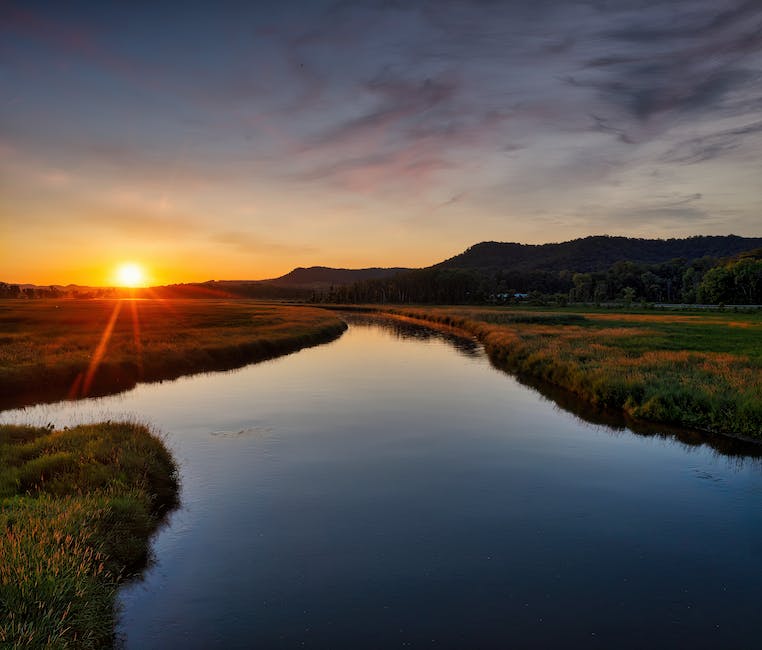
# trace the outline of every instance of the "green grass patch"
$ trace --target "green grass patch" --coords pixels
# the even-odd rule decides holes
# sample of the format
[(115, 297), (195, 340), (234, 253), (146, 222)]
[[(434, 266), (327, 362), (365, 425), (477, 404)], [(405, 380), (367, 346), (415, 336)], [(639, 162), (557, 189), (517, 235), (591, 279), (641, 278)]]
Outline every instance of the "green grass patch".
[(433, 307), (400, 308), (390, 307), (381, 311), (464, 329), (480, 338), (494, 364), (526, 378), (548, 382), (572, 392), (592, 404), (619, 409), (636, 418), (717, 432), (762, 441), (762, 312), (657, 312), (650, 310), (619, 312), (601, 309), (571, 310), (531, 310), (503, 308)]
[(140, 570), (148, 559), (149, 540), (162, 515), (176, 504), (178, 492), (177, 466), (162, 441), (144, 426), (132, 423), (102, 423), (61, 430), (0, 424), (0, 646), (20, 648), (103, 648), (114, 642), (115, 598), (120, 581)]

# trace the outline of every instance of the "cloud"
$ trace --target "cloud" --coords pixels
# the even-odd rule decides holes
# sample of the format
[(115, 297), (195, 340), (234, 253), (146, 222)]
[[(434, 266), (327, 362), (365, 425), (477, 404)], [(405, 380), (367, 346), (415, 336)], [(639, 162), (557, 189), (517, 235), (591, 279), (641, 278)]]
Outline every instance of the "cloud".
[[(762, 6), (756, 1), (739, 3), (725, 10), (712, 3), (644, 3), (638, 12), (611, 12), (609, 21), (624, 23), (621, 27), (600, 31), (597, 35), (606, 52), (583, 60), (579, 71), (566, 78), (571, 85), (596, 91), (600, 99), (611, 108), (618, 109), (641, 124), (657, 118), (672, 120), (686, 119), (688, 113), (707, 113), (714, 109), (743, 112), (743, 102), (739, 104), (737, 94), (746, 92), (757, 98), (762, 97), (758, 67), (758, 55), (762, 49)], [(668, 128), (673, 122), (667, 121), (662, 128)]]
[[(651, 25), (641, 23), (610, 31), (607, 35), (614, 39), (648, 44), (665, 41), (671, 42), (677, 39), (691, 39), (704, 36), (713, 37), (721, 30), (749, 20), (759, 19), (760, 9), (758, 0), (746, 0), (726, 9), (722, 8), (718, 11), (718, 6), (714, 4), (703, 6), (708, 8), (701, 8), (701, 3), (689, 2), (662, 3), (660, 14), (673, 13), (675, 8), (683, 8), (680, 21), (665, 28), (665, 22), (656, 23), (651, 15)], [(646, 2), (641, 5), (646, 10), (653, 9), (654, 4)]]
[(639, 199), (617, 200), (604, 204), (586, 205), (584, 211), (577, 212), (577, 216), (597, 224), (605, 224), (618, 230), (641, 236), (658, 236), (668, 232), (685, 232), (696, 228), (700, 230), (717, 221), (714, 210), (703, 205), (705, 199), (701, 193), (683, 195), (676, 194)]
[[(374, 69), (358, 70), (350, 63), (348, 69), (361, 109), (303, 139), (302, 150), (318, 159), (294, 178), (335, 181), (344, 189), (388, 189), (388, 179), (405, 172), (411, 144), (419, 142), (420, 164), (427, 182), (448, 182), (459, 168), (466, 177), (475, 166), (467, 162), (481, 151), (486, 161), (508, 146), (519, 152), (527, 176), (545, 173), (581, 180), (576, 166), (586, 157), (606, 162), (605, 167), (642, 164), (637, 155), (651, 142), (664, 149), (677, 147), (675, 129), (691, 121), (709, 121), (716, 115), (741, 117), (759, 109), (762, 98), (762, 77), (754, 66), (762, 46), (762, 7), (756, 2), (739, 2), (723, 8), (708, 2), (625, 2), (595, 5), (546, 1), (530, 3), (468, 2), (453, 0), (441, 2), (334, 4), (325, 20), (354, 25), (358, 60), (363, 60), (361, 32), (369, 26), (357, 17), (378, 11), (406, 18), (416, 29), (398, 31), (394, 64), (383, 58)], [(614, 136), (609, 146), (580, 138), (568, 155), (554, 154), (551, 160), (543, 159), (535, 143), (558, 134), (558, 147), (570, 147), (566, 134), (580, 134), (586, 130)], [(298, 41), (317, 61), (336, 44), (330, 37), (349, 38), (341, 28), (334, 32), (326, 21)], [(719, 145), (719, 137), (706, 142), (705, 155), (720, 156), (731, 150), (748, 134), (737, 131)], [(672, 155), (656, 157), (653, 162), (681, 162), (682, 158)], [(633, 153), (616, 153), (615, 145), (630, 147)], [(415, 183), (398, 183), (414, 191)], [(368, 40), (376, 43), (372, 28)]]
[(301, 255), (314, 253), (318, 247), (302, 244), (288, 244), (267, 239), (249, 231), (229, 230), (220, 232), (208, 234), (210, 241), (239, 249), (241, 252), (253, 254), (264, 253), (275, 255)]
[(418, 193), (427, 190), (434, 176), (441, 171), (452, 169), (453, 165), (437, 152), (412, 144), (406, 147), (388, 152), (359, 157), (352, 157), (310, 167), (296, 176), (301, 182), (329, 181), (333, 184), (359, 194), (374, 194), (379, 192), (406, 193), (412, 191)]
[(707, 135), (691, 138), (677, 143), (664, 154), (662, 161), (670, 163), (676, 163), (693, 164), (713, 159), (724, 155), (740, 147), (747, 136), (762, 133), (762, 120), (738, 127), (721, 131)]
[(403, 135), (410, 132), (416, 122), (431, 119), (437, 109), (448, 105), (457, 94), (458, 84), (454, 79), (440, 78), (426, 78), (422, 80), (411, 80), (394, 77), (388, 74), (383, 74), (365, 84), (365, 91), (379, 98), (375, 107), (369, 111), (345, 121), (324, 131), (312, 141), (311, 146), (319, 146), (323, 144), (338, 144), (359, 137), (367, 137), (378, 134), (382, 130), (393, 136)]
[(703, 209), (691, 206), (643, 206), (609, 210), (608, 217), (611, 222), (618, 222), (622, 224), (629, 224), (636, 223), (639, 228), (648, 225), (656, 225), (663, 227), (684, 229), (687, 224), (695, 226), (712, 220), (710, 213)]

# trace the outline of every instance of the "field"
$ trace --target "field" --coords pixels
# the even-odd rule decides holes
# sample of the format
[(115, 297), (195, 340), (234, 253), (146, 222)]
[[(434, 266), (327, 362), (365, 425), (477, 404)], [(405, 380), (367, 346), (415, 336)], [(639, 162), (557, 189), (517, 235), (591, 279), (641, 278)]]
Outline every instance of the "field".
[(147, 560), (149, 539), (164, 512), (175, 505), (178, 491), (177, 467), (162, 442), (145, 427), (132, 423), (103, 423), (56, 431), (47, 428), (0, 425), (0, 617), (0, 647), (100, 648), (113, 644), (116, 590), (121, 579), (141, 569)]
[(494, 364), (530, 380), (541, 380), (562, 388), (593, 404), (618, 409), (635, 418), (716, 432), (738, 437), (762, 440), (762, 312), (666, 313), (645, 311), (626, 313), (598, 310), (576, 311), (572, 310), (540, 311), (498, 308), (425, 307), (399, 308), (384, 311), (457, 327), (476, 335), (481, 341)]
[(309, 307), (288, 306), (243, 300), (0, 300), (0, 408), (53, 400), (111, 393), (129, 388), (138, 382), (165, 379), (200, 371), (228, 369), (297, 350), (338, 336), (346, 326), (330, 312)]

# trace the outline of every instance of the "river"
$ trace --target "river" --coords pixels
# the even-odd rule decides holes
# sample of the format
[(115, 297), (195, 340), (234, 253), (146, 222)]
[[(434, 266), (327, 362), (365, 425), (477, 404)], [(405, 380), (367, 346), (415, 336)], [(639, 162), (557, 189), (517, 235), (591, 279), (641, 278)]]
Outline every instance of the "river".
[(146, 422), (163, 432), (182, 469), (182, 503), (153, 539), (154, 560), (142, 578), (121, 589), (120, 635), (126, 648), (320, 648), (693, 647), (754, 647), (762, 637), (762, 466), (752, 449), (731, 452), (692, 436), (689, 444), (674, 435), (641, 435), (624, 427), (590, 423), (490, 365), (478, 343), (422, 327), (349, 316), (349, 331), (332, 343), (245, 368), (143, 385), (121, 395), (2, 412), (0, 421), (64, 424), (127, 417)]

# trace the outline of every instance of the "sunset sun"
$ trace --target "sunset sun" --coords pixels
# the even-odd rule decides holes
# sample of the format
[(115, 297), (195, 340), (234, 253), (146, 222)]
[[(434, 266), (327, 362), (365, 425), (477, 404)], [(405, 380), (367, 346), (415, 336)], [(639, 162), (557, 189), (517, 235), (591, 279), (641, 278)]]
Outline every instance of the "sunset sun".
[(118, 285), (125, 287), (135, 287), (142, 286), (145, 281), (145, 273), (143, 268), (139, 265), (135, 263), (124, 263), (119, 266), (116, 271), (116, 280)]

